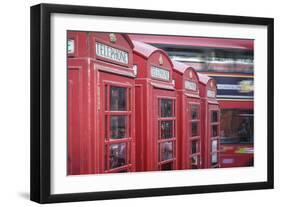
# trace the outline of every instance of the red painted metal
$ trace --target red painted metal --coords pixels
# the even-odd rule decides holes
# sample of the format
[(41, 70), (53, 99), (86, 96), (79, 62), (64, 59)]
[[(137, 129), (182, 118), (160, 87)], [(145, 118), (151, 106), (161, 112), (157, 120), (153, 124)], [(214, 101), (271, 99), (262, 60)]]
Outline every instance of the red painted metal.
[(203, 160), (202, 158), (202, 164), (203, 168), (215, 168), (220, 167), (220, 147), (219, 149), (220, 143), (220, 110), (219, 105), (216, 99), (217, 89), (215, 80), (203, 74), (198, 73), (199, 79), (201, 103), (201, 132), (202, 140), (201, 147)]
[[(132, 50), (133, 45), (127, 35), (89, 32), (67, 32), (68, 39), (74, 40), (74, 52), (68, 54), (68, 175), (101, 173), (110, 172), (135, 171), (135, 108), (134, 100), (135, 92)], [(124, 63), (109, 55), (97, 55), (97, 42), (111, 48), (126, 52), (129, 58)], [(109, 92), (115, 93), (119, 90), (124, 91), (125, 108), (114, 110), (108, 109), (109, 105), (108, 99), (114, 97)], [(126, 127), (113, 125), (120, 116), (124, 117)], [(123, 133), (122, 137), (113, 138), (113, 130)], [(124, 157), (118, 157), (118, 153), (124, 153)]]
[[(194, 69), (184, 64), (171, 60), (165, 51), (138, 41), (131, 42), (127, 35), (90, 32), (68, 32), (68, 39), (73, 42), (72, 49), (68, 54), (68, 175), (144, 171), (169, 170), (199, 168), (219, 167), (219, 156), (215, 156), (218, 162), (211, 164), (212, 154), (220, 154), (218, 149), (219, 143), (219, 107), (216, 98), (216, 85), (214, 80), (204, 75), (198, 75)], [(211, 144), (215, 139), (217, 148), (213, 153)], [(217, 126), (216, 136), (212, 136), (213, 125)], [(217, 112), (215, 123), (211, 121), (213, 112)], [(214, 96), (210, 98), (208, 90)]]
[[(173, 61), (174, 68), (173, 72), (173, 76), (177, 92), (177, 105), (178, 139), (177, 143), (178, 147), (178, 165), (180, 169), (188, 169), (201, 168), (202, 153), (201, 152), (201, 144), (202, 140), (200, 127), (201, 123), (200, 116), (201, 112), (200, 107), (199, 84), (199, 79), (197, 74), (195, 70), (187, 65), (176, 61)], [(192, 126), (195, 127), (196, 125), (196, 132), (192, 131)], [(187, 84), (193, 84), (190, 86)]]
[[(230, 49), (249, 50), (254, 50), (254, 41), (249, 39), (248, 40), (244, 39), (213, 38), (197, 37), (184, 37), (174, 36), (152, 35), (145, 35), (129, 34), (130, 38), (134, 40), (141, 41), (151, 44), (168, 45), (171, 47), (177, 47), (177, 46), (189, 48), (189, 47), (208, 48), (211, 50), (214, 49), (223, 49), (225, 48)], [(250, 109), (250, 110), (254, 108), (254, 103), (252, 99), (247, 100), (243, 99), (224, 100), (220, 99), (218, 101), (221, 109)], [(227, 63), (223, 63), (219, 65), (214, 65), (214, 67), (220, 67), (222, 70), (219, 72), (203, 72), (209, 75), (221, 76), (232, 77), (241, 77), (239, 76), (247, 77), (251, 77), (254, 75), (250, 74), (244, 73), (242, 69), (246, 67), (252, 67), (252, 65), (238, 65), (234, 66), (240, 71), (233, 73), (229, 73), (228, 65)], [(188, 65), (192, 67), (197, 71), (206, 70), (205, 64), (194, 62), (189, 62)], [(248, 153), (243, 155), (244, 157), (248, 157), (247, 160), (252, 163), (253, 153)], [(248, 162), (240, 162), (240, 164), (233, 164), (233, 167), (238, 166), (249, 166), (244, 164)], [(223, 150), (220, 156), (231, 156), (230, 152), (226, 154)], [(233, 153), (232, 156), (236, 158), (236, 154)], [(253, 144), (250, 144), (250, 147), (253, 148)], [(225, 166), (222, 162), (220, 166)], [(238, 156), (242, 156), (241, 152)], [(230, 162), (227, 166), (231, 166)], [(230, 144), (226, 145), (230, 147)], [(236, 145), (231, 145), (234, 147)], [(221, 146), (224, 147), (224, 145)]]
[[(164, 51), (140, 42), (134, 41), (134, 64), (137, 69), (137, 76), (135, 80), (136, 92), (136, 155), (137, 171), (150, 171), (161, 170), (178, 169), (177, 156), (177, 135), (176, 104), (176, 93), (173, 81), (172, 80), (172, 71), (173, 65), (167, 54)], [(152, 73), (152, 67), (156, 67), (159, 73), (155, 74)], [(167, 75), (161, 78), (161, 73)], [(172, 130), (167, 132), (167, 128)]]

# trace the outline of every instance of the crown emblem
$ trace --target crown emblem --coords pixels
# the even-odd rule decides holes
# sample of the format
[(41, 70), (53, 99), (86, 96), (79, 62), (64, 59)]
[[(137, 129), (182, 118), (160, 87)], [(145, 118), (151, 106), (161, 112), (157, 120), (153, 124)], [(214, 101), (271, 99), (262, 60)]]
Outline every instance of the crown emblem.
[(159, 64), (162, 65), (163, 65), (163, 58), (161, 54), (160, 53), (159, 60)]
[(111, 43), (115, 43), (117, 39), (115, 34), (114, 33), (110, 33), (109, 36), (110, 41)]

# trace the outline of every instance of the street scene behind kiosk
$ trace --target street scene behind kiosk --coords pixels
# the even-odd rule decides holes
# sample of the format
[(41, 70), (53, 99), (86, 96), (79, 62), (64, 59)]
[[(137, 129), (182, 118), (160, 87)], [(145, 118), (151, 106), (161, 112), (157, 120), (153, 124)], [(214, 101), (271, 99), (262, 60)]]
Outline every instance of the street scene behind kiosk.
[(109, 173), (199, 169), (235, 167), (248, 167), (254, 165), (253, 115), (253, 40), (245, 40), (220, 38), (167, 36), (94, 32), (68, 31), (67, 36), (68, 117), (68, 138), (67, 175), (74, 175)]

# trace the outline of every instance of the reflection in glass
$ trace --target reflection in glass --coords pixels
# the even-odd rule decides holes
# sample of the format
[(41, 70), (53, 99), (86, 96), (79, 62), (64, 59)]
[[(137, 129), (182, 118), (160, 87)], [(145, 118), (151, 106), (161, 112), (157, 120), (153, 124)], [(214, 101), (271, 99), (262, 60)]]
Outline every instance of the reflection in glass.
[(110, 110), (113, 111), (125, 111), (126, 109), (126, 88), (122, 87), (118, 87), (112, 86), (110, 88)]
[(211, 114), (211, 122), (218, 122), (218, 111), (212, 111)]
[(217, 153), (213, 153), (211, 156), (211, 161), (213, 166), (214, 165), (218, 163), (218, 154)]
[(218, 140), (212, 140), (212, 142), (211, 146), (212, 152), (214, 152), (218, 150)]
[(169, 99), (162, 99), (160, 100), (161, 104), (161, 117), (173, 117), (173, 100)]
[(114, 139), (118, 139), (127, 137), (126, 130), (126, 128), (127, 116), (123, 115), (115, 115), (110, 117), (110, 124), (111, 138)]
[(218, 136), (218, 125), (213, 125), (212, 128), (212, 137), (214, 137)]
[(173, 121), (171, 120), (167, 121), (161, 121), (161, 127), (160, 125), (161, 133), (161, 139), (163, 139), (172, 138), (173, 136)]
[(191, 118), (192, 120), (197, 119), (199, 118), (198, 114), (199, 116), (198, 110), (199, 112), (199, 106), (197, 105), (191, 105)]
[(199, 150), (198, 151), (199, 147), (198, 148), (199, 141), (197, 140), (193, 140), (191, 143), (191, 154), (194, 154), (198, 152)]
[(191, 159), (191, 168), (194, 169), (198, 169), (199, 167), (199, 157), (197, 156), (192, 156)]
[(160, 154), (161, 152), (160, 157), (161, 161), (168, 160), (173, 158), (173, 146), (172, 142), (162, 142), (164, 143), (160, 143)]
[(166, 163), (162, 165), (161, 166), (161, 170), (165, 171), (166, 170), (172, 170), (173, 168), (172, 162), (168, 162), (170, 163)]
[(122, 166), (124, 166), (126, 163), (126, 145), (125, 143), (122, 143), (118, 144), (111, 144), (110, 147), (110, 169), (115, 168)]
[(193, 122), (191, 123), (192, 127), (192, 137), (197, 136), (199, 135), (198, 126), (198, 122)]

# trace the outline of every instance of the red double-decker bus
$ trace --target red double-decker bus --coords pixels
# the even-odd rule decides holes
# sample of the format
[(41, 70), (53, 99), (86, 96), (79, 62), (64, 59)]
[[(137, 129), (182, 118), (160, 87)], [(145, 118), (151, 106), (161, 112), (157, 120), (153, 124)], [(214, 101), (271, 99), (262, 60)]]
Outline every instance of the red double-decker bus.
[(190, 37), (147, 35), (137, 35), (129, 35), (131, 39), (144, 42), (165, 50), (169, 55), (172, 60), (183, 62), (194, 68), (199, 72), (214, 78), (217, 83), (217, 99), (221, 108), (220, 125), (220, 132), (221, 136), (220, 143), (220, 167), (236, 167), (253, 166), (254, 162), (254, 102), (253, 98), (254, 94), (254, 81), (253, 77), (254, 73), (254, 40), (250, 39), (215, 38), (201, 37)]

